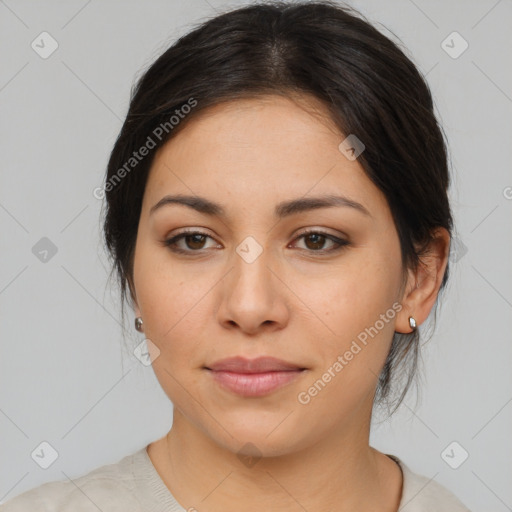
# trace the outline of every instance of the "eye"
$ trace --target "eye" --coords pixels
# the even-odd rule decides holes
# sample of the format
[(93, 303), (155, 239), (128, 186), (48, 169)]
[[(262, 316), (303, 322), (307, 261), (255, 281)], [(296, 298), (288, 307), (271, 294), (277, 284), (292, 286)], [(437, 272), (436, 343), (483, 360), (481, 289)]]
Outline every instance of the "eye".
[[(328, 253), (340, 250), (350, 243), (346, 240), (342, 239), (321, 231), (315, 230), (311, 230), (304, 232), (295, 239), (296, 240), (304, 239), (306, 247), (309, 252)], [(331, 244), (331, 249), (325, 249), (324, 247), (327, 241)]]
[[(306, 246), (306, 251), (311, 252), (321, 253), (321, 254), (334, 252), (340, 250), (349, 244), (348, 240), (341, 239), (330, 234), (316, 230), (309, 230), (299, 235), (294, 241), (304, 239)], [(205, 244), (207, 239), (214, 239), (204, 232), (194, 231), (185, 231), (164, 241), (163, 245), (170, 248), (174, 252), (183, 254), (198, 253), (206, 249)], [(326, 250), (324, 247), (328, 241), (332, 248)], [(186, 248), (178, 244), (183, 241)]]
[[(214, 239), (205, 233), (197, 231), (187, 231), (179, 234), (163, 242), (165, 246), (167, 246), (174, 252), (181, 253), (185, 253), (198, 252), (205, 249), (204, 245), (207, 238)], [(181, 242), (182, 240), (185, 242), (185, 246), (193, 250), (184, 249), (183, 247), (178, 246), (178, 242)]]

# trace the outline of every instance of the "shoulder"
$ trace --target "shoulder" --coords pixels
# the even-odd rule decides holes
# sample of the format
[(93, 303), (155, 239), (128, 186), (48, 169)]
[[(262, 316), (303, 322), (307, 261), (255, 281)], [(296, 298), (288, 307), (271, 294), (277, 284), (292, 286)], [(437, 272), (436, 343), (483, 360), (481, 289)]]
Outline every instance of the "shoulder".
[(96, 512), (100, 510), (116, 512), (129, 512), (142, 510), (136, 495), (136, 483), (133, 470), (142, 453), (142, 449), (114, 463), (102, 466), (78, 478), (59, 481), (48, 482), (17, 496), (0, 506), (0, 512), (62, 512), (66, 511), (81, 512)]
[(430, 512), (434, 510), (437, 512), (471, 512), (453, 493), (433, 479), (413, 472), (404, 462), (397, 457), (387, 454), (402, 468), (403, 480), (402, 496), (399, 507), (399, 512)]

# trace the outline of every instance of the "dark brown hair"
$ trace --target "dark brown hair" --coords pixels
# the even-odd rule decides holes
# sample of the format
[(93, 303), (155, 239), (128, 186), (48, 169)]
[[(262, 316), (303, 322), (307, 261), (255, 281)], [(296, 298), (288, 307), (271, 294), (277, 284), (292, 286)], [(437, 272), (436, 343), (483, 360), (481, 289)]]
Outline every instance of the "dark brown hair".
[[(432, 97), (425, 79), (400, 47), (379, 31), (354, 9), (331, 1), (285, 2), (275, 1), (255, 4), (220, 14), (200, 24), (169, 47), (144, 73), (133, 88), (127, 116), (110, 156), (105, 183), (106, 210), (104, 224), (104, 237), (121, 289), (123, 319), (128, 286), (132, 288), (133, 257), (145, 185), (155, 152), (205, 108), (240, 98), (256, 97), (267, 94), (312, 95), (323, 103), (342, 134), (354, 134), (365, 144), (365, 151), (357, 158), (367, 175), (386, 197), (399, 235), (403, 268), (416, 268), (431, 241), (434, 228), (445, 227), (451, 235), (453, 222), (448, 197), (449, 175), (444, 134), (434, 114)], [(418, 357), (419, 331), (411, 334), (395, 333), (389, 354), (379, 378), (374, 404), (390, 398), (392, 377), (396, 372), (406, 382), (401, 384), (394, 410), (403, 399), (416, 373)], [(150, 148), (145, 157), (134, 160), (134, 153), (144, 146)], [(440, 288), (445, 287), (448, 276), (448, 266)]]

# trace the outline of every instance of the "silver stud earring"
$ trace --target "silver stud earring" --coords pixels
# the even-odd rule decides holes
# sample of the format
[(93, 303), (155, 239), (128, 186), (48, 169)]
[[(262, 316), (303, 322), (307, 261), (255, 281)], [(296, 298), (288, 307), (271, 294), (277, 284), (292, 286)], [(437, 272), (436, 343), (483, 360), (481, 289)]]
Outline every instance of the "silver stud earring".
[(135, 329), (140, 332), (143, 332), (143, 321), (141, 317), (136, 317), (135, 320)]
[(417, 325), (415, 320), (412, 316), (410, 317), (409, 318), (409, 324), (413, 332), (416, 331)]

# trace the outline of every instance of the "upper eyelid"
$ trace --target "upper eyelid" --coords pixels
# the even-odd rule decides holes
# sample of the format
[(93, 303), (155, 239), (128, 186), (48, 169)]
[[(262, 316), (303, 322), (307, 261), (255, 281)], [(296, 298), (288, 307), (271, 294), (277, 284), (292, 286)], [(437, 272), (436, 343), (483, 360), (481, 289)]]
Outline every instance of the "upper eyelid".
[[(325, 236), (331, 243), (347, 245), (349, 243), (348, 238), (345, 234), (339, 235), (335, 235), (322, 228), (306, 228), (295, 235), (292, 241), (292, 243), (306, 235), (313, 234), (319, 234)], [(192, 228), (178, 233), (169, 237), (164, 240), (165, 244), (170, 246), (170, 242), (177, 242), (182, 240), (188, 235), (201, 235), (211, 239), (218, 243), (215, 237), (206, 232), (195, 229)], [(186, 252), (199, 252), (204, 249), (199, 249), (197, 250), (183, 250)], [(312, 251), (315, 252), (322, 252), (320, 251)]]
[[(294, 235), (294, 240), (299, 237), (306, 234), (316, 234), (316, 233), (337, 238), (349, 238), (344, 234), (334, 234), (327, 231), (323, 228), (305, 228)], [(166, 237), (166, 240), (170, 240), (183, 235), (193, 235), (197, 234), (209, 237), (215, 240), (215, 236), (212, 235), (205, 231), (201, 231), (202, 228), (196, 228), (198, 229), (191, 228)]]

